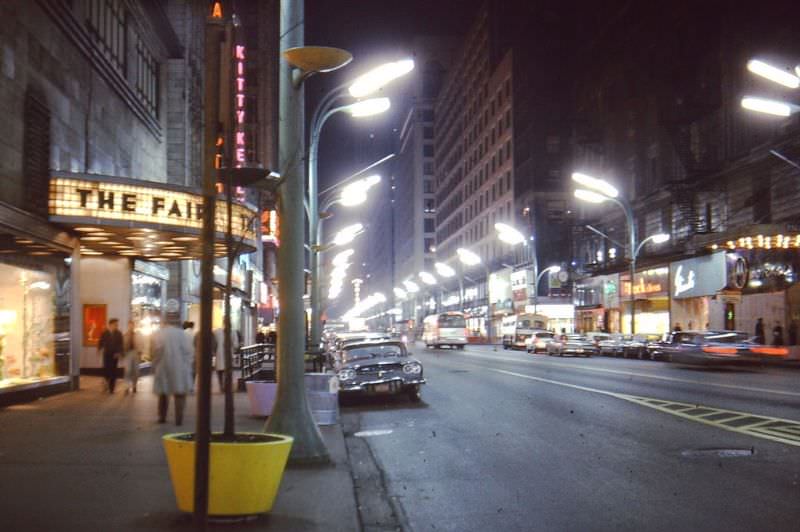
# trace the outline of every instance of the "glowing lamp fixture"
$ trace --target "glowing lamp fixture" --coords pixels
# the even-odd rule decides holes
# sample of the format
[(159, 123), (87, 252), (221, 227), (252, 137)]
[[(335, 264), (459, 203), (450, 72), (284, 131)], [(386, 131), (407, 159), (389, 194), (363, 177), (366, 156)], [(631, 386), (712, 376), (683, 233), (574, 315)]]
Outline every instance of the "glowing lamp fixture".
[(353, 103), (347, 106), (347, 113), (348, 111), (352, 117), (366, 117), (382, 113), (388, 110), (391, 106), (390, 98), (382, 97), (380, 98), (374, 98)]
[(435, 277), (431, 274), (427, 272), (423, 271), (418, 274), (418, 275), (421, 281), (427, 285), (435, 285), (437, 281)]
[(393, 291), (394, 291), (395, 298), (396, 297), (400, 299), (405, 299), (407, 296), (407, 291), (403, 289), (398, 287), (394, 287)]
[(419, 284), (418, 286), (415, 282), (408, 280), (404, 281), (403, 280), (403, 284), (408, 293), (415, 293), (419, 292)]
[(448, 278), (453, 277), (456, 273), (454, 269), (448, 265), (441, 262), (436, 262), (434, 266), (438, 274), (444, 278)]
[(669, 234), (661, 233), (662, 234), (657, 234), (652, 236), (651, 239), (655, 244), (660, 244), (665, 242), (669, 240), (670, 239), (670, 235)]
[(605, 180), (597, 178), (578, 172), (573, 172), (571, 177), (573, 181), (593, 191), (597, 192), (610, 198), (618, 198), (618, 190)]
[(364, 202), (367, 198), (366, 193), (371, 187), (380, 182), (381, 178), (379, 175), (373, 175), (354, 182), (344, 187), (341, 192), (339, 202), (345, 206), (354, 206)]
[(479, 264), (482, 262), (481, 257), (469, 250), (465, 248), (459, 248), (456, 250), (460, 261), (464, 264), (468, 266), (474, 266)]
[(581, 189), (576, 189), (574, 192), (574, 197), (580, 200), (588, 202), (597, 204), (602, 203), (608, 200), (609, 198), (601, 194), (589, 190)]
[(741, 106), (746, 109), (753, 111), (776, 116), (787, 117), (797, 110), (796, 106), (783, 102), (761, 98), (753, 97), (744, 97), (741, 101)]
[(356, 98), (360, 98), (373, 93), (381, 89), (387, 84), (393, 80), (406, 74), (415, 68), (413, 59), (406, 59), (388, 63), (379, 66), (360, 76), (350, 85), (349, 90), (350, 95)]
[(526, 240), (525, 236), (520, 232), (514, 228), (504, 223), (496, 223), (495, 228), (498, 233), (498, 238), (505, 243), (512, 245), (516, 245), (525, 242)]
[(747, 69), (751, 72), (759, 76), (789, 88), (795, 89), (800, 87), (800, 78), (797, 76), (785, 70), (778, 68), (756, 59), (751, 59), (747, 64)]
[(337, 267), (341, 266), (345, 266), (349, 257), (355, 252), (352, 248), (343, 251), (337, 254), (332, 260), (332, 264)]
[(346, 227), (338, 232), (335, 236), (333, 241), (334, 245), (340, 246), (348, 244), (354, 240), (357, 235), (363, 232), (364, 228), (362, 224), (358, 223)]

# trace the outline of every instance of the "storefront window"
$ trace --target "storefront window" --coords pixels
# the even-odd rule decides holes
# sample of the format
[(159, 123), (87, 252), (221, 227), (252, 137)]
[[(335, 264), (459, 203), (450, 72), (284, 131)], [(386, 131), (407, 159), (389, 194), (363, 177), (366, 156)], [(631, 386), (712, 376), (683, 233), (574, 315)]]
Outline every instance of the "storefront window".
[[(165, 290), (165, 281), (134, 270), (131, 275), (132, 285), (132, 297), (131, 301), (132, 317), (138, 331), (146, 340), (161, 327), (161, 322)], [(144, 341), (143, 360), (150, 360), (149, 341)]]
[(5, 235), (1, 237), (4, 241), (0, 253), (0, 389), (36, 382), (57, 376), (69, 374), (70, 338), (70, 278), (66, 255), (26, 239), (14, 238)]

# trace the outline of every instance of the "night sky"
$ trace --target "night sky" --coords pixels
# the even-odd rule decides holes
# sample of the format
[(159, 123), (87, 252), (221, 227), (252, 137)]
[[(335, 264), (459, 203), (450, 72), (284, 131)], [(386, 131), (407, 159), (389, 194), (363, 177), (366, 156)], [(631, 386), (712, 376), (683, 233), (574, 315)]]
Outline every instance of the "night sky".
[[(409, 57), (411, 38), (420, 35), (459, 35), (465, 33), (481, 1), (477, 0), (424, 1), (414, 0), (401, 2), (306, 0), (306, 44), (344, 48), (353, 54), (354, 60), (340, 71), (313, 78), (305, 85), (309, 116), (313, 111), (313, 105), (320, 96), (335, 86), (354, 78), (365, 71), (383, 62)], [(319, 173), (322, 186), (334, 183), (391, 151), (406, 110), (396, 104), (390, 113), (372, 118), (357, 120), (342, 115), (331, 119), (325, 127), (320, 145)], [(387, 91), (395, 104), (406, 88), (401, 80)]]

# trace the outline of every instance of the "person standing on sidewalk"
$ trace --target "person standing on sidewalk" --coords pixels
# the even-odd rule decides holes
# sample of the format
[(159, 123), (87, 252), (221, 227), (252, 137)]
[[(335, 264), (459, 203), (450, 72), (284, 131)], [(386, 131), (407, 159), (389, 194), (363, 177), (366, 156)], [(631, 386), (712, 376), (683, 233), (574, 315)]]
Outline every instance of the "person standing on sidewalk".
[(773, 340), (773, 345), (778, 346), (784, 346), (784, 333), (783, 328), (780, 323), (781, 322), (776, 321), (772, 332)]
[(104, 373), (107, 385), (107, 391), (112, 395), (115, 389), (117, 366), (118, 359), (122, 357), (124, 352), (122, 333), (119, 330), (118, 323), (118, 319), (113, 318), (108, 321), (108, 326), (99, 339), (98, 350), (102, 353)]
[(764, 327), (763, 318), (759, 317), (757, 320), (755, 327), (755, 339), (756, 343), (764, 345), (766, 344), (765, 335), (765, 331)]
[(124, 369), (126, 385), (125, 393), (136, 393), (139, 374), (139, 366), (141, 361), (142, 349), (142, 339), (135, 329), (135, 322), (131, 319), (128, 323), (128, 327), (123, 337), (124, 341)]
[(170, 395), (174, 396), (175, 408), (175, 425), (182, 425), (186, 398), (186, 394), (190, 393), (192, 389), (192, 368), (194, 357), (192, 345), (185, 332), (179, 328), (180, 322), (179, 312), (167, 312), (165, 326), (156, 332), (152, 338), (152, 350), (154, 374), (153, 388), (158, 397), (158, 423), (165, 423), (167, 415)]

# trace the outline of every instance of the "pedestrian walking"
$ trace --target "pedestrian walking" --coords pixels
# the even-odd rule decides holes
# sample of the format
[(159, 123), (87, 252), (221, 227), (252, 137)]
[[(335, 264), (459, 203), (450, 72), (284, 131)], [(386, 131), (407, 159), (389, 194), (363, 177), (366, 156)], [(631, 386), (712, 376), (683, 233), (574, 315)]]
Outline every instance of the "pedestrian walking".
[(102, 353), (104, 374), (106, 381), (108, 393), (113, 394), (115, 389), (118, 360), (123, 356), (124, 350), (122, 333), (119, 330), (119, 319), (113, 318), (109, 320), (107, 328), (103, 332), (99, 340), (98, 346), (98, 350)]
[[(225, 337), (224, 328), (221, 327), (214, 330), (213, 334), (215, 341), (214, 351), (215, 355), (215, 365), (220, 391), (224, 391), (224, 375), (226, 367), (225, 356)], [(231, 350), (233, 354), (239, 349), (238, 332), (236, 331), (231, 331)]]
[(765, 330), (763, 320), (763, 318), (759, 317), (755, 326), (755, 339), (756, 343), (764, 345), (766, 343), (765, 336)]
[(123, 362), (126, 385), (125, 393), (136, 393), (139, 376), (139, 368), (143, 351), (143, 344), (141, 336), (136, 330), (134, 321), (130, 320), (126, 331), (123, 337), (124, 341), (124, 362)]
[(681, 332), (682, 330), (680, 323), (676, 322), (673, 329), (673, 332)]
[(773, 345), (778, 346), (784, 346), (784, 336), (783, 327), (779, 324), (781, 323), (776, 321), (775, 325), (772, 332), (773, 340)]
[(193, 351), (191, 343), (184, 331), (179, 328), (180, 321), (179, 314), (167, 312), (165, 326), (154, 333), (152, 339), (152, 349), (154, 376), (153, 388), (158, 397), (158, 423), (166, 423), (170, 396), (174, 396), (176, 425), (182, 425), (186, 396), (192, 389), (192, 375)]

